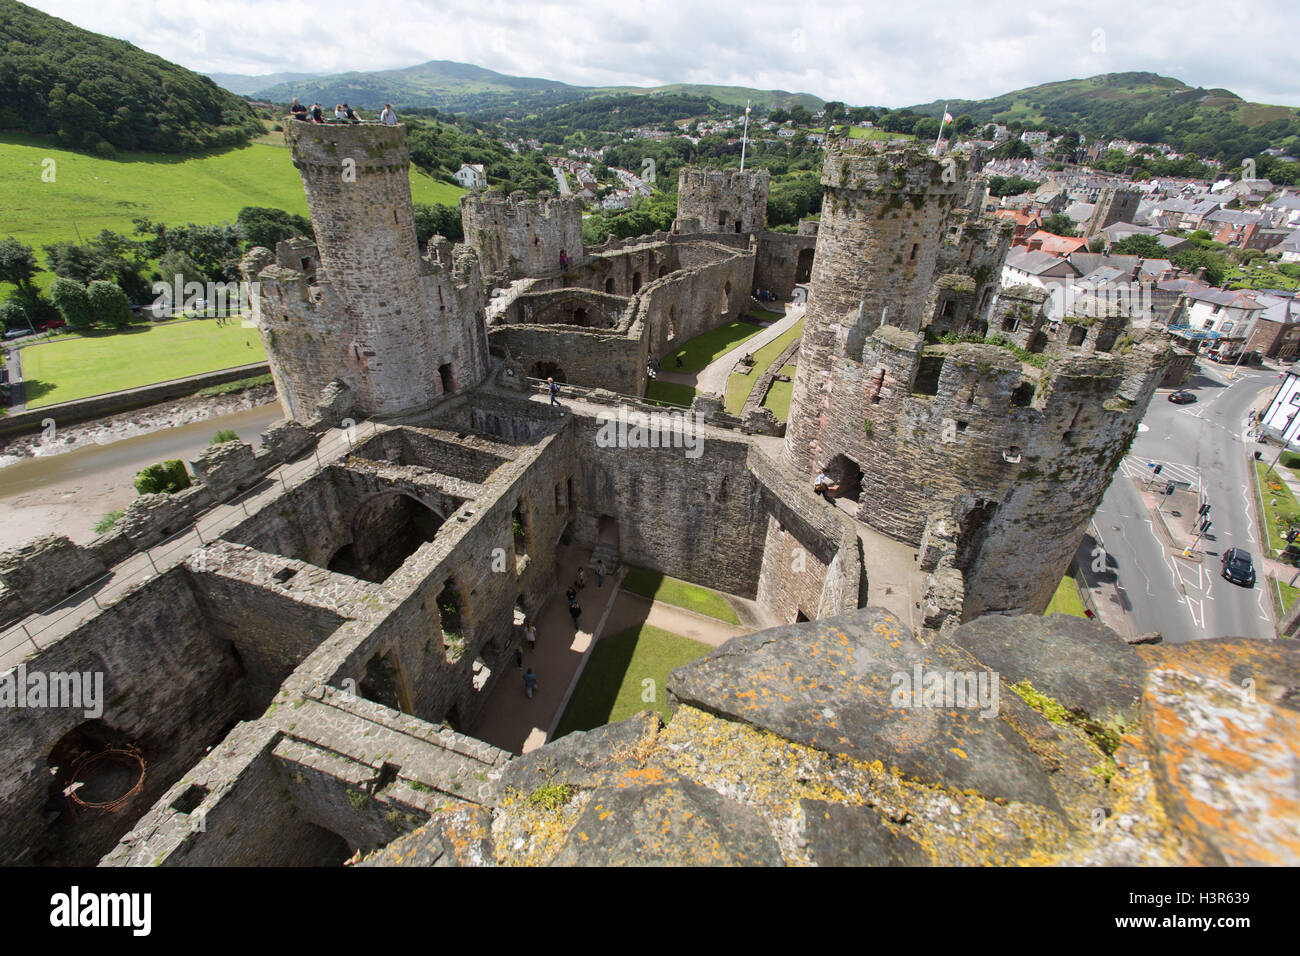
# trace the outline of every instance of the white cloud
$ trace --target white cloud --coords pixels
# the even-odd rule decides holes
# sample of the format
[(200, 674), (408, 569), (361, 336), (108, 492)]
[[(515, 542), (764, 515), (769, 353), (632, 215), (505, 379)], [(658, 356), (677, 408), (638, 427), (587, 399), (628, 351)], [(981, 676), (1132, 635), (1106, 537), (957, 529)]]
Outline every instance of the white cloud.
[(758, 0), (722, 4), (703, 0), (545, 0), (539, 3), (497, 0), (313, 0), (96, 0), (33, 0), (36, 7), (89, 29), (117, 36), (190, 68), (210, 73), (335, 72), (401, 68), (431, 59), (457, 60), (510, 74), (543, 77), (581, 85), (651, 85), (686, 82), (781, 88), (859, 104), (901, 106), (943, 98), (983, 98), (1034, 84), (1106, 72), (1151, 71), (1207, 87), (1225, 87), (1251, 100), (1300, 105), (1300, 80), (1294, 67), (1297, 12), (1290, 1), (1147, 0), (1060, 0), (1052, 4), (935, 2), (795, 3)]

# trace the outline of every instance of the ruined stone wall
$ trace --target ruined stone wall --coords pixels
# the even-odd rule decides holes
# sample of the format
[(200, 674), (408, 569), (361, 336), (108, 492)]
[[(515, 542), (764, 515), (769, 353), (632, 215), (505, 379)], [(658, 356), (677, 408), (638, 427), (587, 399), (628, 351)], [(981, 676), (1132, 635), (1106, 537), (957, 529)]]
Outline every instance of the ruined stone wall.
[[(0, 778), (0, 858), (5, 863), (91, 865), (241, 716), (244, 675), (227, 642), (214, 633), (193, 594), (185, 570), (177, 568), (147, 581), (67, 636), (26, 660), (26, 673), (98, 673), (103, 675), (102, 716), (89, 718), (83, 709), (43, 707), (0, 707), (0, 739), (3, 743), (3, 771)], [(147, 765), (143, 790), (116, 812), (77, 811), (59, 792), (71, 782), (69, 763), (63, 762), (57, 774), (50, 773), (52, 753), (62, 739), (84, 725), (105, 744), (138, 746)]]
[(637, 321), (644, 329), (647, 353), (660, 358), (677, 345), (698, 335), (744, 317), (748, 309), (753, 283), (754, 258), (752, 254), (731, 252), (714, 244), (691, 244), (680, 247), (682, 269), (652, 283), (637, 297)]
[(573, 445), (578, 465), (574, 481), (578, 493), (573, 539), (582, 546), (592, 547), (598, 542), (600, 517), (607, 516), (617, 522), (621, 556), (626, 562), (731, 593), (754, 597), (766, 528), (767, 504), (763, 491), (746, 466), (748, 443), (708, 430), (699, 458), (688, 458), (683, 448), (601, 447), (598, 441), (602, 421), (585, 414), (574, 414)]
[(968, 209), (954, 209), (948, 220), (936, 260), (934, 281), (925, 308), (927, 327), (938, 332), (953, 331), (985, 335), (988, 331), (993, 299), (999, 288), (1001, 271), (1013, 234), (1011, 224)]
[(764, 169), (745, 171), (684, 167), (679, 174), (677, 219), (681, 221), (694, 219), (700, 223), (698, 231), (755, 234), (765, 229), (770, 173)]
[(989, 321), (989, 334), (1001, 336), (1018, 346), (1030, 351), (1041, 351), (1046, 342), (1046, 336), (1042, 333), (1050, 294), (1044, 289), (1026, 285), (1019, 285), (1001, 289)]
[(526, 374), (532, 377), (556, 377), (557, 381), (607, 389), (626, 394), (640, 394), (644, 391), (646, 374), (646, 345), (639, 324), (630, 332), (605, 332), (566, 326), (504, 325), (491, 328), (490, 337), (493, 346), (505, 348), (511, 357), (522, 364)]
[(809, 281), (816, 244), (816, 229), (808, 234), (794, 234), (765, 231), (760, 234), (754, 272), (754, 286), (771, 291), (780, 298), (789, 299), (796, 284)]
[(485, 275), (493, 284), (502, 285), (519, 278), (560, 271), (562, 250), (573, 263), (584, 257), (582, 234), (582, 203), (576, 196), (557, 197), (544, 191), (534, 200), (519, 190), (506, 197), (492, 193), (465, 195), (461, 197), (461, 215), (466, 243), (477, 252)]
[(494, 324), (525, 325), (570, 325), (583, 328), (606, 329), (627, 328), (631, 322), (630, 315), (626, 316), (631, 301), (628, 297), (612, 295), (582, 288), (568, 288), (558, 290), (523, 293), (513, 299)]

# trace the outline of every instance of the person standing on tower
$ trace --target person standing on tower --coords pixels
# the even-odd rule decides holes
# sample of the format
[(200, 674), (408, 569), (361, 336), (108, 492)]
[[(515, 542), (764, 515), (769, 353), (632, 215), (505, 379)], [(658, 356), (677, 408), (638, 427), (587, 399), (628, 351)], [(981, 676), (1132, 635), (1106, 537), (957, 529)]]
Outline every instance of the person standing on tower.
[(397, 125), (398, 120), (394, 111), (390, 103), (387, 102), (380, 116), (382, 124), (392, 126)]

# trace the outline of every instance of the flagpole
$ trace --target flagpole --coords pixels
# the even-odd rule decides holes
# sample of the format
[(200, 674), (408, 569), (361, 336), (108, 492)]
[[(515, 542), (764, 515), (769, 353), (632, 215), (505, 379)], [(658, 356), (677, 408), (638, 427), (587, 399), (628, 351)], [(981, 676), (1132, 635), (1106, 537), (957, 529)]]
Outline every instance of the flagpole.
[(942, 133), (948, 113), (948, 104), (946, 101), (941, 118), (941, 122), (933, 151), (936, 156), (938, 154), (939, 146), (942, 137)]
[(744, 171), (745, 154), (747, 142), (747, 130), (748, 118), (750, 110), (750, 102), (748, 99), (744, 115), (744, 123), (742, 135), (742, 152), (740, 166), (740, 172)]

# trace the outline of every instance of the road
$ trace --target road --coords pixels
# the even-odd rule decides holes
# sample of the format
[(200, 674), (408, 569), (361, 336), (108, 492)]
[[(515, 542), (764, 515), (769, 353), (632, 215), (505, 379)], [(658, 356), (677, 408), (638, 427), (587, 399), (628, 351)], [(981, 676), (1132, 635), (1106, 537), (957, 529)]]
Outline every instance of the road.
[[(1256, 587), (1248, 589), (1229, 583), (1219, 575), (1219, 557), (1224, 549), (1235, 546), (1249, 551), (1258, 564), (1261, 553), (1247, 457), (1258, 445), (1245, 439), (1249, 408), (1278, 385), (1277, 373), (1268, 369), (1238, 369), (1233, 380), (1227, 378), (1228, 367), (1219, 368), (1206, 361), (1185, 387), (1199, 399), (1194, 405), (1176, 405), (1168, 401), (1168, 390), (1157, 391), (1131, 450), (1095, 514), (1090, 531), (1109, 569), (1099, 577), (1118, 593), (1133, 634), (1159, 630), (1168, 643), (1229, 636), (1270, 638), (1275, 637), (1268, 594), (1262, 573)], [(1164, 464), (1161, 477), (1184, 480), (1201, 489), (1211, 506), (1212, 528), (1202, 541), (1205, 557), (1200, 564), (1175, 557), (1157, 538), (1150, 514), (1129, 475), (1146, 475), (1149, 461)]]
[(570, 195), (571, 191), (568, 183), (566, 174), (564, 170), (556, 165), (551, 168), (557, 183), (557, 187), (561, 196)]

